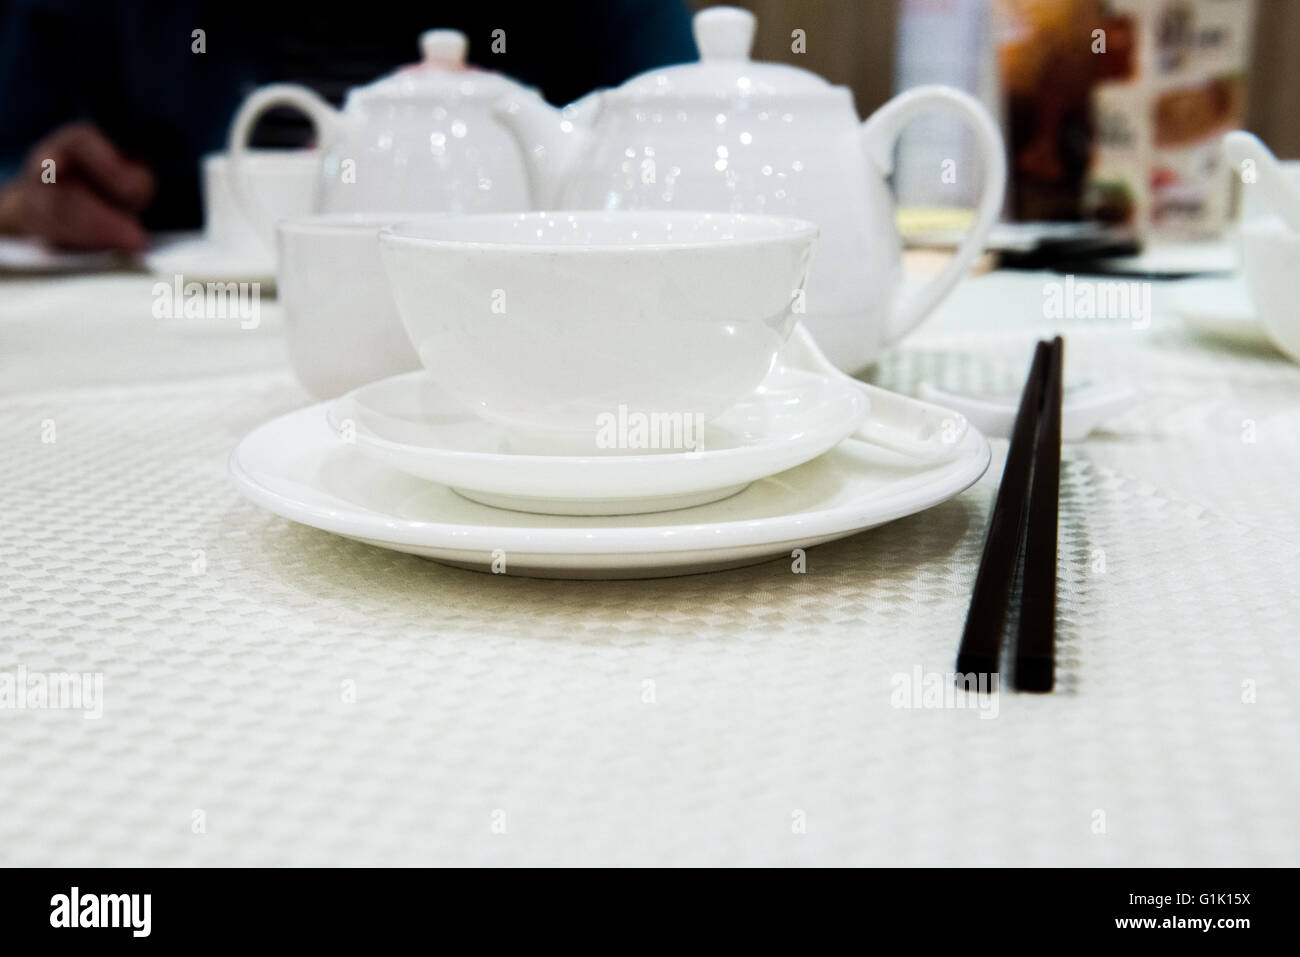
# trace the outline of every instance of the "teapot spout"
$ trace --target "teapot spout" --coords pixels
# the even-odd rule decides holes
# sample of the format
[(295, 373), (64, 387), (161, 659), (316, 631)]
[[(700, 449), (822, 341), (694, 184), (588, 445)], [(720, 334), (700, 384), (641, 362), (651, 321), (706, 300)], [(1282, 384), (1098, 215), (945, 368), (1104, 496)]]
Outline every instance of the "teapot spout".
[(561, 109), (550, 106), (537, 93), (529, 92), (505, 97), (495, 105), (494, 114), (516, 140), (527, 167), (532, 201), (535, 208), (555, 208), (559, 203), (565, 185), (576, 168), (578, 160), (590, 137), (590, 128), (599, 105), (599, 93), (593, 93)]

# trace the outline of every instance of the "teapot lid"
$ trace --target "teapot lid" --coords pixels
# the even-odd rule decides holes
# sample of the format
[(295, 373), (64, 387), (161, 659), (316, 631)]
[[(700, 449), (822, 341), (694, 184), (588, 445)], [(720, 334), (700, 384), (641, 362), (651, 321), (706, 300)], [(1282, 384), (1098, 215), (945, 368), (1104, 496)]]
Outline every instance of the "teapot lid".
[(652, 70), (635, 77), (613, 92), (638, 97), (707, 96), (712, 97), (763, 96), (828, 92), (832, 87), (825, 79), (810, 71), (784, 64), (750, 60), (750, 53), (756, 28), (756, 17), (747, 10), (726, 6), (703, 9), (694, 16), (692, 26), (701, 61)]
[(401, 67), (392, 73), (364, 86), (352, 89), (347, 95), (347, 104), (421, 100), (479, 99), (494, 100), (520, 88), (517, 84), (498, 73), (478, 69), (467, 64), (468, 39), (461, 31), (447, 29), (433, 29), (420, 34), (419, 41), (422, 58), (420, 62)]

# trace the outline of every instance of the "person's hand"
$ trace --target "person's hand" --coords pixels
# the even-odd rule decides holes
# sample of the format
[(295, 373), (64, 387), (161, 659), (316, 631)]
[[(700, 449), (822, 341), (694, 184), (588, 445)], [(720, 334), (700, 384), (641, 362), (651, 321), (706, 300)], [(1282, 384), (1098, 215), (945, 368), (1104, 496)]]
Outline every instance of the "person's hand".
[(137, 217), (155, 193), (154, 176), (144, 164), (123, 156), (98, 128), (80, 121), (60, 127), (30, 150), (18, 175), (0, 189), (0, 230), (42, 238), (54, 245), (72, 249), (142, 251), (149, 240)]

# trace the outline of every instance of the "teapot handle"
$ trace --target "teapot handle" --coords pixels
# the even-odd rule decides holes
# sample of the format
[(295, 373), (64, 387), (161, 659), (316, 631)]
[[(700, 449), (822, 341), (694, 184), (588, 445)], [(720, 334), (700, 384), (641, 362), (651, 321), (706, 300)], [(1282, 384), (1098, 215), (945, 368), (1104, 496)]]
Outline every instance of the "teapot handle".
[(255, 91), (241, 106), (233, 119), (228, 140), (232, 192), (240, 209), (262, 236), (269, 237), (273, 249), (275, 241), (275, 223), (258, 201), (252, 185), (248, 162), (250, 152), (248, 141), (254, 126), (263, 113), (274, 107), (287, 106), (298, 109), (311, 120), (321, 141), (332, 139), (341, 123), (341, 115), (328, 103), (308, 88), (293, 84), (272, 84)]
[(917, 327), (966, 273), (982, 251), (984, 242), (1000, 214), (1006, 185), (1007, 172), (1003, 141), (995, 122), (977, 99), (955, 88), (939, 85), (927, 85), (907, 90), (882, 106), (863, 123), (860, 132), (864, 149), (882, 177), (892, 172), (894, 147), (903, 129), (918, 115), (936, 110), (947, 110), (958, 113), (973, 128), (983, 173), (981, 194), (974, 222), (955, 254), (935, 278), (896, 307), (885, 332), (886, 342), (893, 342)]

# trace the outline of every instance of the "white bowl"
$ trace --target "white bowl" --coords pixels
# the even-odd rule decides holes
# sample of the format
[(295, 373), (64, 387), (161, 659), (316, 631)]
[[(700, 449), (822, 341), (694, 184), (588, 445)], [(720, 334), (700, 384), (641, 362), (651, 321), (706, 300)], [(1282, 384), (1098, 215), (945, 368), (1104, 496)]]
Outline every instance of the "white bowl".
[(217, 246), (228, 250), (238, 258), (267, 261), (273, 271), (276, 238), (271, 229), (278, 219), (308, 216), (315, 205), (317, 180), (321, 159), (319, 152), (312, 150), (250, 150), (247, 159), (248, 185), (258, 206), (266, 214), (255, 221), (240, 207), (232, 180), (231, 165), (227, 153), (214, 153), (204, 156), (201, 165), (205, 237)]
[(568, 452), (591, 444), (601, 422), (618, 415), (694, 415), (707, 422), (760, 385), (795, 324), (817, 227), (803, 220), (717, 213), (575, 211), (456, 216), (396, 226), (379, 234), (382, 254), (400, 316), (421, 361), (441, 387), (485, 418)]
[(1300, 234), (1288, 228), (1279, 218), (1243, 222), (1241, 229), (1243, 264), (1251, 297), (1259, 320), (1275, 345), (1295, 361), (1300, 362)]
[(419, 361), (411, 347), (395, 308), (380, 258), (377, 237), (381, 229), (412, 216), (391, 214), (321, 214), (280, 221), (277, 227), (279, 246), (278, 298), (286, 320), (289, 357), (297, 377), (307, 390), (319, 398), (333, 398), (371, 381), (419, 368)]

